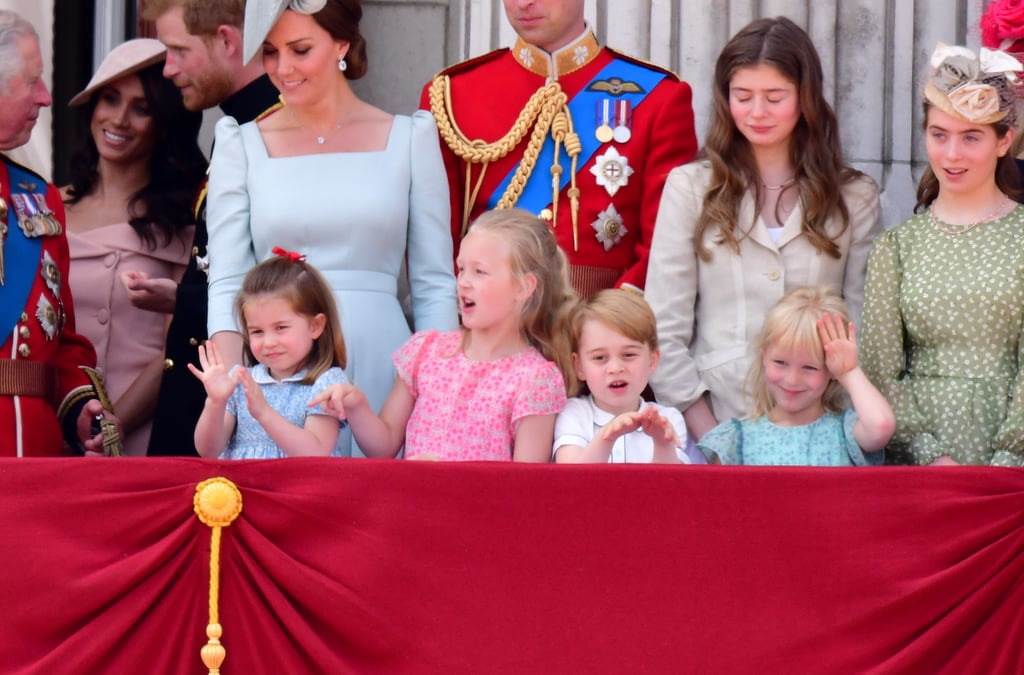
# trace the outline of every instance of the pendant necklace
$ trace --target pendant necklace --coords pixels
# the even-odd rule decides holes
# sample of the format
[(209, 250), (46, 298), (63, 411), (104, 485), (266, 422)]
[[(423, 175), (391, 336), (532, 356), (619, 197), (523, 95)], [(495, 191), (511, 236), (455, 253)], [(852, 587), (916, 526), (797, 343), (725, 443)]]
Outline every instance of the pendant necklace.
[(953, 225), (945, 222), (939, 219), (934, 210), (934, 202), (929, 205), (928, 212), (929, 221), (934, 228), (946, 235), (955, 236), (964, 234), (974, 229), (978, 226), (985, 223), (990, 222), (1001, 216), (1006, 207), (1006, 196), (1002, 195), (997, 206), (992, 211), (981, 218), (973, 222), (961, 225)]
[[(315, 134), (315, 138), (318, 145), (324, 145), (329, 137), (325, 135), (318, 134), (304, 125), (298, 118), (292, 110), (291, 115), (298, 126), (305, 131)], [(343, 120), (336, 124), (333, 131), (337, 131), (342, 126)]]
[(796, 180), (796, 177), (794, 177), (780, 184), (776, 185), (768, 185), (762, 182), (762, 188), (769, 191), (776, 191), (781, 190), (790, 186), (794, 184)]

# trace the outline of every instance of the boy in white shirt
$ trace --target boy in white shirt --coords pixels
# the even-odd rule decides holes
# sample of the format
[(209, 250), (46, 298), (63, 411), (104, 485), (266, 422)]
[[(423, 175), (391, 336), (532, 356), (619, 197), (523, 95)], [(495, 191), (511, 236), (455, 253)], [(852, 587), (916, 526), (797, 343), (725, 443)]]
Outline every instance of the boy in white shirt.
[(624, 289), (606, 289), (579, 304), (570, 321), (573, 365), (578, 382), (567, 384), (572, 397), (555, 421), (554, 461), (561, 463), (705, 463), (702, 453), (686, 445), (687, 433), (682, 415), (675, 409), (644, 401), (642, 395), (659, 359), (656, 323), (653, 312), (640, 294)]

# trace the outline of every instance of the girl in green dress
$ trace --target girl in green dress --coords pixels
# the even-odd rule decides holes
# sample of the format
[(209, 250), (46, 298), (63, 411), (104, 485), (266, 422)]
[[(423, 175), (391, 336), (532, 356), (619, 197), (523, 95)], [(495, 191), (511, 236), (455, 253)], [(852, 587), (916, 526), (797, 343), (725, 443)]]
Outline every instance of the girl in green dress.
[(1021, 196), (1020, 178), (1010, 152), (1018, 116), (1016, 94), (1022, 65), (1008, 54), (983, 48), (978, 56), (963, 47), (949, 47), (940, 43), (931, 59), (934, 70), (924, 89), (926, 147), (929, 163), (918, 188), (914, 217), (876, 238), (868, 263), (863, 324), (864, 370), (890, 402), (896, 415), (896, 432), (887, 449), (887, 462), (921, 464), (986, 464), (1016, 467), (1024, 464), (1024, 388), (1020, 366), (1024, 356), (1024, 208), (1015, 203)]

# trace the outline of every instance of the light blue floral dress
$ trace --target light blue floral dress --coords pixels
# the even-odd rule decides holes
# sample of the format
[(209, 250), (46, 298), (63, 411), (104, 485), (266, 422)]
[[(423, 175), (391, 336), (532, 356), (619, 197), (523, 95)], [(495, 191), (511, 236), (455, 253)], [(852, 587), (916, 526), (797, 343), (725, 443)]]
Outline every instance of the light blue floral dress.
[[(333, 367), (324, 372), (311, 384), (301, 384), (306, 371), (301, 371), (292, 376), (280, 381), (274, 379), (261, 363), (250, 368), (251, 375), (260, 388), (268, 404), (295, 426), (303, 427), (307, 415), (329, 415), (321, 406), (307, 407), (308, 401), (332, 384), (348, 382), (342, 368)], [(283, 458), (287, 456), (248, 411), (243, 388), (239, 385), (228, 400), (227, 411), (236, 417), (236, 426), (227, 447), (218, 458), (224, 459), (262, 459)], [(349, 433), (347, 428), (343, 428), (331, 456), (347, 456)], [(346, 427), (343, 422), (339, 420), (339, 425)]]
[(782, 426), (772, 423), (765, 415), (755, 420), (731, 420), (720, 424), (707, 433), (697, 444), (710, 461), (717, 457), (723, 464), (740, 465), (841, 466), (858, 466), (881, 465), (885, 454), (881, 451), (864, 453), (853, 436), (853, 429), (858, 419), (855, 410), (849, 409), (840, 414), (828, 413), (810, 424), (799, 426)]

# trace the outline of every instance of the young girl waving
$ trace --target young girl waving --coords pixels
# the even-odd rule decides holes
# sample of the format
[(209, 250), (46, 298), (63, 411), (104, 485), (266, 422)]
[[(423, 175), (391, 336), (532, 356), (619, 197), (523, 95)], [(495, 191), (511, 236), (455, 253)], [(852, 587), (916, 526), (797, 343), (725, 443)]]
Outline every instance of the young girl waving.
[(212, 341), (199, 346), (201, 370), (189, 364), (190, 369), (203, 383), (208, 397), (195, 431), (195, 445), (201, 456), (240, 459), (338, 455), (337, 446), (341, 426), (335, 416), (318, 408), (306, 407), (310, 398), (332, 385), (346, 381), (344, 370), (346, 355), (338, 314), (330, 289), (319, 273), (302, 256), (275, 248), (276, 257), (260, 263), (247, 273), (235, 304), (236, 317), (241, 329), (246, 363), (257, 363), (249, 369), (238, 367), (229, 372)]
[(370, 457), (394, 457), (405, 443), (405, 456), (409, 459), (550, 461), (555, 416), (566, 403), (564, 375), (568, 372), (568, 350), (564, 343), (566, 317), (576, 299), (568, 281), (566, 260), (547, 224), (521, 209), (489, 211), (477, 219), (462, 242), (459, 253), (457, 290), (463, 326), (459, 332), (417, 332), (394, 356), (398, 375), (378, 417), (368, 404), (363, 392), (348, 384), (334, 385), (311, 400), (348, 421), (355, 439)]
[[(748, 379), (753, 402), (751, 419), (723, 422), (705, 435), (698, 444), (710, 460), (727, 464), (841, 466), (882, 464), (883, 450), (896, 425), (890, 405), (864, 374), (858, 364), (854, 323), (840, 297), (828, 287), (808, 286), (791, 290), (768, 312), (754, 346), (761, 359), (753, 364)], [(854, 408), (843, 411), (843, 389), (848, 393)]]

